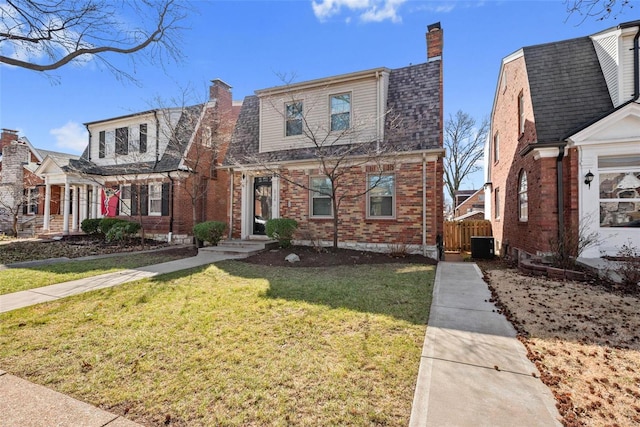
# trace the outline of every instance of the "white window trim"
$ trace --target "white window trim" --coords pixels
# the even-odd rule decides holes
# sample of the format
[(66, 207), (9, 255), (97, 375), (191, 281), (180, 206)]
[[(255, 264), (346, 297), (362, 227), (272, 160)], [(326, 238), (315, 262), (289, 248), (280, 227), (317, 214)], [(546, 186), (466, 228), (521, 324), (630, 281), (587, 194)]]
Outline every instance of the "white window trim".
[[(311, 184), (313, 179), (319, 179), (317, 178), (325, 179), (329, 179), (325, 176), (319, 175), (314, 175), (309, 177), (309, 217), (315, 219), (331, 219), (334, 217), (333, 204), (330, 196), (323, 195), (318, 197), (314, 197), (313, 193), (316, 192), (311, 188), (313, 188)], [(324, 198), (329, 199), (330, 203), (331, 215), (313, 215), (313, 201), (317, 198), (319, 199)]]
[[(519, 177), (518, 182), (518, 204), (519, 222), (528, 222), (528, 179), (526, 171), (522, 170)], [(524, 176), (527, 186), (523, 192), (522, 185), (522, 180)], [(526, 210), (523, 209), (523, 194), (526, 199)]]
[[(162, 216), (162, 183), (149, 183), (148, 186), (148, 192), (147, 196), (148, 200), (148, 216)], [(152, 210), (152, 201), (159, 201), (160, 203), (159, 209), (157, 212)], [(152, 198), (152, 187), (156, 187), (159, 189), (158, 193), (159, 193), (157, 198)]]
[[(396, 219), (396, 185), (397, 181), (395, 173), (384, 173), (379, 175), (378, 174), (370, 175), (372, 174), (367, 175), (366, 179), (367, 191), (367, 197), (366, 218), (374, 220), (381, 220)], [(370, 209), (371, 207), (370, 199), (371, 191), (369, 187), (371, 177), (376, 177), (379, 176), (393, 176), (393, 190), (391, 196), (384, 196), (387, 197), (392, 197), (392, 216), (378, 215), (371, 215)]]
[[(284, 127), (283, 132), (285, 138), (298, 138), (304, 134), (304, 102), (301, 98), (300, 100), (294, 100), (285, 102), (284, 109)], [(287, 108), (288, 106), (297, 103), (301, 103), (301, 119), (300, 117), (301, 125), (302, 130), (300, 134), (296, 134), (288, 135), (287, 133), (288, 113)]]
[[(119, 210), (119, 214), (125, 216), (131, 216), (131, 199), (132, 201), (131, 194), (131, 185), (120, 185), (120, 192), (119, 203), (120, 203)], [(125, 193), (125, 188), (128, 188), (129, 194), (128, 198), (123, 197)]]
[[(347, 92), (335, 93), (329, 95), (329, 103), (328, 107), (329, 113), (329, 128), (330, 132), (344, 132), (352, 128), (353, 124), (353, 113), (352, 115), (353, 110), (352, 105), (353, 107), (353, 95), (351, 91), (345, 91)], [(346, 129), (332, 130), (332, 117), (333, 115), (331, 102), (333, 98), (342, 95), (349, 95), (349, 125)]]

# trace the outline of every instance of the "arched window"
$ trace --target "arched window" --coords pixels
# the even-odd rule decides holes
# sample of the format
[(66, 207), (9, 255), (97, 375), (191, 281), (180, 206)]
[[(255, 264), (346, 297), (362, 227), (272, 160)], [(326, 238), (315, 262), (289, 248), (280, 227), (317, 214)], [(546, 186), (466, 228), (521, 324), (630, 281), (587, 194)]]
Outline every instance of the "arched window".
[(518, 195), (519, 205), (519, 221), (528, 221), (528, 199), (527, 188), (528, 188), (526, 171), (522, 170), (520, 174), (519, 183)]

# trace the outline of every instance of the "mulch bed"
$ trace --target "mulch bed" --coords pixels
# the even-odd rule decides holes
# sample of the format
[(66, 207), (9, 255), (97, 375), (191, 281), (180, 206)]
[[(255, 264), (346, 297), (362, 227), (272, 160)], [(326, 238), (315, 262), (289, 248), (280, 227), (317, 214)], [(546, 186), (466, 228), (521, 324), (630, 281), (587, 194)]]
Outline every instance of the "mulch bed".
[[(293, 267), (322, 267), (344, 265), (380, 264), (395, 263), (411, 263), (431, 265), (436, 265), (437, 261), (416, 254), (400, 256), (392, 256), (389, 254), (354, 250), (325, 248), (321, 250), (312, 247), (300, 246), (294, 246), (287, 249), (278, 248), (264, 251), (244, 259), (242, 261), (253, 264), (270, 266)], [(285, 260), (288, 255), (293, 253), (301, 257), (299, 262), (291, 263)]]

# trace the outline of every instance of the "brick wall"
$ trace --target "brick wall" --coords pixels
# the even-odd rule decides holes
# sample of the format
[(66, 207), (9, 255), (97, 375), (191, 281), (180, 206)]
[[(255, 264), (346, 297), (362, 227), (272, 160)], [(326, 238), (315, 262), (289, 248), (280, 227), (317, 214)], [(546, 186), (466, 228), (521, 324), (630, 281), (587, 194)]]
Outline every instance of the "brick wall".
[[(497, 99), (492, 118), (491, 177), (492, 186), (491, 201), (494, 207), (491, 219), (497, 250), (504, 255), (504, 248), (523, 250), (532, 254), (545, 253), (551, 250), (551, 241), (557, 239), (558, 233), (557, 177), (557, 160), (555, 156), (535, 159), (533, 151), (523, 156), (519, 153), (536, 140), (536, 132), (524, 58), (518, 58), (504, 65), (503, 79), (506, 75), (506, 85), (503, 81), (498, 89)], [(577, 227), (578, 215), (578, 203), (577, 152), (572, 148), (563, 159), (563, 178), (565, 219), (565, 229), (575, 231)], [(528, 185), (528, 221), (521, 221), (519, 215), (519, 180), (521, 172), (526, 170)], [(525, 133), (519, 134), (518, 96), (522, 92), (525, 102)], [(499, 158), (495, 162), (493, 150), (493, 139), (497, 131), (499, 135)], [(499, 218), (496, 218), (494, 197), (496, 188), (501, 194)]]
[[(396, 177), (395, 202), (396, 215), (394, 219), (374, 219), (366, 217), (367, 207), (367, 195), (342, 200), (338, 215), (339, 225), (339, 241), (344, 244), (360, 243), (422, 245), (422, 162), (416, 161), (396, 164), (393, 171)], [(310, 176), (318, 175), (317, 170), (305, 170), (291, 167), (281, 171), (280, 186), (280, 217), (293, 218), (300, 224), (295, 239), (307, 240), (311, 238), (332, 242), (333, 236), (333, 219), (310, 218), (309, 190), (293, 183), (300, 182), (308, 186)], [(427, 245), (436, 245), (436, 235), (443, 231), (442, 194), (442, 160), (435, 162), (428, 162), (426, 170), (427, 195)], [(236, 171), (234, 175), (233, 220), (233, 236), (238, 239), (241, 234), (241, 193), (242, 173)], [(366, 188), (366, 171), (361, 167), (355, 167), (350, 169), (341, 182), (354, 193), (363, 193)]]

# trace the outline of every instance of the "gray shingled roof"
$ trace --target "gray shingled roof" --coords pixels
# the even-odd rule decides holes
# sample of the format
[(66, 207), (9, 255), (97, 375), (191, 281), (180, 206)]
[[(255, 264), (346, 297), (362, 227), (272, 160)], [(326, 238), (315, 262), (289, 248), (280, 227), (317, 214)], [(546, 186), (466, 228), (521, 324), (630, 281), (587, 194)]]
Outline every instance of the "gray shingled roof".
[[(160, 159), (156, 162), (136, 162), (128, 164), (117, 164), (113, 165), (99, 166), (89, 160), (86, 148), (80, 159), (70, 161), (68, 170), (94, 175), (107, 176), (137, 173), (152, 173), (165, 172), (177, 170), (193, 133), (197, 130), (198, 119), (205, 104), (200, 104), (194, 106), (186, 107), (179, 119), (175, 127), (175, 133)], [(147, 147), (149, 151), (155, 148), (153, 144)]]
[(538, 143), (549, 143), (562, 141), (584, 125), (614, 109), (592, 40), (588, 37), (574, 39), (523, 48), (530, 88)]
[[(426, 63), (390, 70), (387, 107), (390, 112), (387, 117), (385, 129), (385, 143), (389, 146), (393, 146), (396, 151), (404, 152), (436, 148), (440, 147), (441, 110), (440, 99), (440, 60)], [(226, 165), (245, 164), (256, 161), (281, 161), (310, 159), (317, 156), (313, 149), (296, 149), (258, 154), (259, 146), (259, 97), (249, 96), (244, 100), (224, 163)], [(349, 150), (349, 146), (334, 147), (336, 151)], [(349, 151), (354, 155), (358, 152)]]

